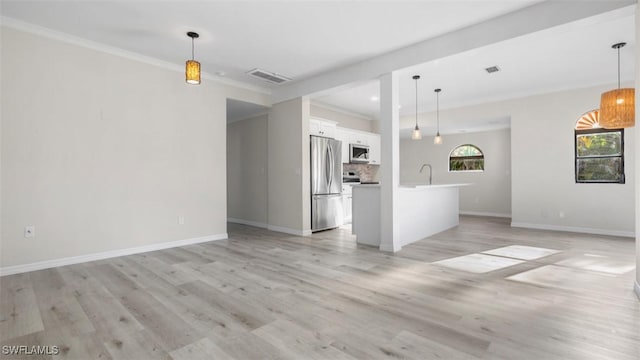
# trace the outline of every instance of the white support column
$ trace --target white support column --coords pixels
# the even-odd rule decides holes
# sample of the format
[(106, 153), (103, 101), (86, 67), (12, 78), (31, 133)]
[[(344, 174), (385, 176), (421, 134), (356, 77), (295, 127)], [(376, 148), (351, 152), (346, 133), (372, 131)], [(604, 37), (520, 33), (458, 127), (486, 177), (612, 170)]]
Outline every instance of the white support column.
[[(634, 286), (635, 292), (640, 300), (640, 180), (639, 171), (636, 169), (635, 178), (635, 190), (636, 196), (635, 200), (636, 246), (636, 280)], [(636, 92), (635, 107), (636, 118), (638, 113), (640, 113), (640, 96), (637, 88), (640, 83), (640, 47), (636, 46), (634, 59), (635, 69), (635, 84)], [(640, 157), (640, 144), (637, 144), (638, 139), (640, 139), (640, 125), (636, 119), (635, 132), (636, 145), (635, 143), (635, 156), (636, 166), (638, 165)], [(636, 39), (640, 39), (640, 0), (639, 0), (636, 9), (635, 17), (636, 35)]]
[(384, 251), (395, 252), (401, 249), (399, 240), (397, 214), (397, 195), (399, 183), (399, 87), (398, 72), (391, 72), (380, 76), (380, 107), (381, 114), (380, 123), (381, 145), (381, 163), (379, 171), (379, 176), (381, 184), (380, 195), (381, 214), (380, 223), (380, 250)]

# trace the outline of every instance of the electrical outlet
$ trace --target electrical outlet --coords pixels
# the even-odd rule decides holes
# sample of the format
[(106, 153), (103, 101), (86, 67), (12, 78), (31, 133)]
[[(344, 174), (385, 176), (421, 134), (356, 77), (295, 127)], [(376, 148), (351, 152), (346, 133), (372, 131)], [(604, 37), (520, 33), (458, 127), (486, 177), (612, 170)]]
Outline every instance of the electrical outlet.
[(35, 237), (35, 226), (25, 226), (24, 231), (24, 237), (27, 238)]
[(185, 220), (184, 216), (179, 216), (178, 219), (178, 223), (179, 225), (183, 225), (185, 224)]

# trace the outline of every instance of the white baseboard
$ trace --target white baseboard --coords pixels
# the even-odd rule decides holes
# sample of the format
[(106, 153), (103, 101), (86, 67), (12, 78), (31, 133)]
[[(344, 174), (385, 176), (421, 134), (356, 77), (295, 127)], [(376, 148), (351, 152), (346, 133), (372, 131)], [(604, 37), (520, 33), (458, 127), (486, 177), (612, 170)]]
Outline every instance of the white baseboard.
[(310, 236), (313, 232), (310, 230), (300, 230), (284, 227), (266, 224), (243, 219), (233, 218), (227, 218), (227, 222), (242, 224), (261, 228), (265, 228), (271, 231), (275, 231), (298, 236)]
[(392, 247), (385, 245), (381, 245), (377, 248), (381, 251), (384, 252), (388, 252), (393, 253), (395, 252), (393, 248), (394, 247)]
[(639, 300), (640, 300), (640, 283), (639, 285), (638, 280), (636, 280), (634, 284), (634, 290)]
[(511, 227), (528, 228), (533, 229), (548, 230), (569, 232), (582, 233), (611, 236), (628, 237), (635, 237), (635, 232), (592, 228), (576, 227), (554, 225), (542, 224), (538, 224), (515, 222), (511, 222)]
[(253, 221), (235, 218), (227, 218), (228, 222), (246, 225), (262, 228), (267, 228), (268, 226), (267, 224)]
[(459, 211), (459, 215), (464, 215), (479, 216), (492, 217), (507, 218), (511, 218), (511, 214), (496, 213), (490, 212), (486, 212), (466, 211)]
[(267, 229), (271, 231), (281, 232), (284, 233), (299, 236), (309, 236), (312, 234), (311, 230), (300, 230), (283, 227), (272, 225), (267, 225)]
[(212, 241), (227, 239), (228, 233), (218, 234), (195, 238), (166, 242), (124, 249), (120, 249), (90, 254), (49, 260), (26, 264), (9, 266), (5, 267), (0, 267), (0, 276), (4, 276), (9, 275), (57, 267), (87, 262), (147, 252), (195, 244)]

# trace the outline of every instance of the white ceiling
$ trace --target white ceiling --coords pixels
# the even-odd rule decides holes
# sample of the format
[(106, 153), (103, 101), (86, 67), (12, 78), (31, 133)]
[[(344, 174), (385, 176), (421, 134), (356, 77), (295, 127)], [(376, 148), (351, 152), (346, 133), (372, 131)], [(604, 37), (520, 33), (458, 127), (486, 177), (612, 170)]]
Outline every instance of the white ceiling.
[[(196, 42), (196, 56), (205, 72), (214, 76), (218, 72), (224, 72), (226, 78), (264, 87), (277, 88), (267, 83), (248, 76), (245, 72), (256, 67), (282, 74), (300, 82), (326, 72), (470, 26), (537, 3), (542, 0), (386, 1), (56, 1), (1, 0), (0, 15), (180, 65), (190, 56), (191, 44), (186, 31), (198, 31), (201, 36)], [(616, 52), (609, 47), (616, 42), (625, 41), (629, 44), (622, 51), (622, 80), (631, 81), (634, 75), (634, 5), (575, 22), (551, 28), (400, 70), (401, 80), (401, 114), (415, 114), (415, 93), (412, 75), (420, 74), (418, 112), (426, 112), (435, 110), (434, 87), (442, 88), (440, 105), (442, 109), (559, 90), (614, 82), (616, 78)], [(377, 119), (379, 103), (370, 99), (379, 93), (378, 81), (368, 81), (313, 100)], [(451, 132), (484, 130), (509, 126), (509, 119), (484, 119), (482, 123), (449, 124)], [(230, 102), (228, 120), (232, 121), (265, 111), (249, 104)], [(502, 71), (491, 75), (486, 74), (483, 68), (498, 65)]]
[(195, 56), (202, 64), (203, 71), (213, 75), (223, 71), (227, 78), (265, 87), (272, 87), (269, 83), (248, 76), (244, 73), (256, 67), (288, 76), (298, 81), (322, 72), (366, 59), (489, 19), (542, 1), (530, 0), (402, 1), (117, 1), (44, 1), (2, 0), (0, 13), (4, 16), (173, 63), (182, 64), (191, 54), (191, 41), (186, 35), (186, 31), (195, 31), (201, 34), (195, 45)]
[[(418, 112), (434, 111), (436, 106), (435, 87), (443, 88), (440, 97), (440, 108), (444, 109), (562, 90), (617, 82), (617, 52), (610, 47), (616, 42), (627, 42), (627, 46), (621, 49), (621, 81), (634, 81), (635, 28), (633, 6), (565, 25), (513, 39), (405, 69), (400, 71), (400, 112), (404, 115), (415, 114), (415, 83), (411, 76), (416, 74), (421, 75), (418, 85)], [(324, 96), (318, 97), (314, 101), (349, 110), (376, 119), (379, 113), (379, 101), (371, 101), (372, 97), (379, 97), (379, 83), (375, 80)], [(484, 68), (496, 65), (502, 70), (492, 74), (485, 73)], [(471, 124), (461, 124), (461, 129)]]

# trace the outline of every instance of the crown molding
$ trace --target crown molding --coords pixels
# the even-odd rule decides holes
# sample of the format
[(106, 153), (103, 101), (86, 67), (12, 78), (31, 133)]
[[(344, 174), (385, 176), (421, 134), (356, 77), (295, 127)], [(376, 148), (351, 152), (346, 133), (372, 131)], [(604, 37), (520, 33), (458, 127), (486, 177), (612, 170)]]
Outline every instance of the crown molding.
[[(90, 40), (30, 23), (4, 16), (0, 16), (0, 25), (28, 33), (97, 51), (162, 68), (168, 70), (182, 73), (185, 70), (182, 64), (177, 64), (144, 55)], [(213, 75), (203, 71), (201, 77), (219, 84), (231, 86), (264, 94), (271, 95), (272, 93), (271, 89)]]

